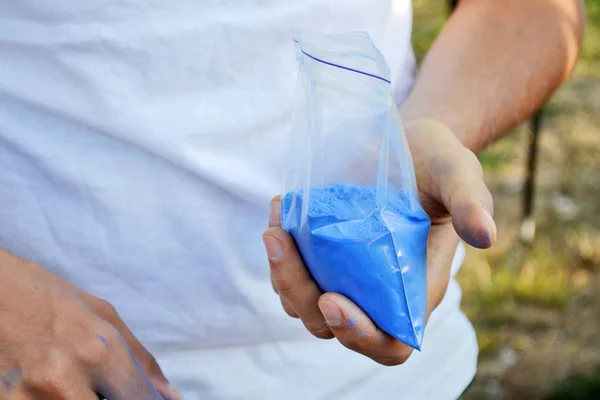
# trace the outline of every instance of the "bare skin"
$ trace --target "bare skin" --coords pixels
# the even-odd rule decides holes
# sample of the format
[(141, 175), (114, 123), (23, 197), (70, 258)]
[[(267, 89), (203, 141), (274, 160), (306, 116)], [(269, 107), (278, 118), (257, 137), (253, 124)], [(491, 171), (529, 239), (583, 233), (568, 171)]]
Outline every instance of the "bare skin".
[[(580, 3), (574, 0), (464, 0), (428, 56), (412, 93), (401, 111), (407, 126), (407, 135), (412, 151), (422, 200), (434, 223), (429, 239), (428, 308), (430, 313), (442, 299), (448, 283), (450, 262), (459, 236), (479, 248), (491, 246), (495, 237), (491, 198), (483, 183), (480, 165), (471, 150), (477, 151), (534, 110), (568, 75), (575, 61), (580, 43), (582, 22)], [(178, 399), (154, 359), (135, 338), (110, 304), (83, 291), (35, 264), (0, 251), (0, 398), (11, 400), (96, 400), (99, 395), (115, 400)], [(279, 228), (278, 206), (275, 201), (272, 226), (264, 235), (270, 256), (273, 281), (287, 312), (302, 319), (307, 328), (320, 338), (336, 338), (344, 345), (386, 365), (400, 364), (410, 356), (410, 349), (381, 332), (355, 304), (335, 293), (322, 294), (306, 270), (290, 236)], [(357, 324), (351, 331), (345, 327), (350, 319)]]
[[(433, 221), (428, 242), (428, 315), (437, 307), (444, 295), (448, 284), (451, 261), (460, 237), (473, 247), (486, 248), (492, 245), (496, 236), (491, 195), (485, 185), (481, 166), (474, 154), (535, 111), (569, 75), (576, 61), (583, 35), (582, 6), (580, 0), (462, 0), (453, 16), (434, 44), (424, 61), (412, 92), (400, 110), (413, 158), (420, 195), (424, 208)], [(335, 337), (341, 344), (384, 365), (398, 365), (406, 361), (413, 350), (380, 331), (360, 308), (343, 296), (335, 293), (322, 293), (306, 269), (291, 237), (280, 226), (279, 201), (276, 197), (272, 204), (270, 227), (263, 236), (271, 268), (271, 275), (274, 288), (281, 298), (282, 306), (289, 315), (301, 319), (307, 329), (319, 338), (329, 339)]]
[[(475, 155), (458, 141), (444, 125), (432, 121), (407, 126), (414, 140), (411, 144), (423, 207), (433, 220), (428, 241), (428, 317), (441, 301), (448, 285), (451, 261), (459, 240), (457, 231), (463, 239), (475, 247), (486, 248), (492, 245), (496, 236), (496, 227), (491, 216), (493, 212), (492, 198), (483, 181), (482, 169)], [(291, 236), (281, 228), (279, 198), (275, 198), (272, 203), (270, 227), (263, 235), (271, 266), (271, 275), (274, 287), (281, 299), (283, 307), (290, 316), (300, 318), (308, 330), (318, 337), (326, 339), (336, 337), (341, 344), (384, 365), (395, 365), (403, 363), (411, 354), (412, 349), (379, 330), (361, 309), (344, 296), (336, 293), (323, 293), (312, 279), (299, 254)], [(434, 151), (428, 143), (439, 143), (444, 152)]]
[(142, 346), (109, 303), (87, 293), (36, 264), (11, 255), (4, 251), (0, 250), (0, 335), (0, 399), (12, 400), (97, 400), (99, 396), (115, 400), (175, 400), (180, 398), (170, 386), (152, 355)]

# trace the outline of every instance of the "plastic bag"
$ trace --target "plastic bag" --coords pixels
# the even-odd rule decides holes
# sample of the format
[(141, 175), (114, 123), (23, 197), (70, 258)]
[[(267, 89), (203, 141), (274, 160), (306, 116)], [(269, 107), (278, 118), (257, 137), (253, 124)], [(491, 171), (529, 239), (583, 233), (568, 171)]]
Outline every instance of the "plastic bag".
[(289, 152), (286, 158), (284, 192), (281, 203), (283, 228), (293, 236), (310, 272), (323, 291), (343, 294), (354, 302), (383, 330), (393, 337), (416, 349), (420, 349), (426, 317), (426, 246), (430, 221), (419, 202), (411, 156), (392, 95), (389, 70), (383, 56), (374, 46), (366, 32), (355, 32), (341, 35), (304, 34), (295, 38), (299, 72), (295, 108), (291, 131)]

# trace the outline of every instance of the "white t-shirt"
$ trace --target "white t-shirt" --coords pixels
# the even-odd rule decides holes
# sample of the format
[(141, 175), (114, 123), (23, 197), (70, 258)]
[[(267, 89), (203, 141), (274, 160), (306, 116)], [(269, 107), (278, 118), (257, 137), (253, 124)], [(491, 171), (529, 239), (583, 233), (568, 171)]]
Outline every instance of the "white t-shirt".
[[(460, 288), (452, 281), (445, 300), (432, 317), (421, 349), (403, 366), (386, 369), (332, 341), (313, 339), (296, 319), (287, 318), (270, 286), (268, 266), (260, 237), (268, 218), (269, 199), (279, 191), (281, 165), (293, 101), (297, 67), (291, 37), (292, 28), (332, 33), (367, 30), (390, 64), (397, 101), (401, 102), (411, 87), (415, 66), (410, 40), (412, 14), (409, 0), (58, 0), (49, 2), (0, 0), (0, 245), (11, 252), (36, 261), (92, 293), (112, 302), (140, 340), (157, 356), (166, 374), (188, 400), (237, 399), (411, 399), (454, 400), (467, 385), (475, 373), (477, 349), (473, 328), (459, 310)], [(465, 252), (460, 246), (453, 270), (457, 269)]]

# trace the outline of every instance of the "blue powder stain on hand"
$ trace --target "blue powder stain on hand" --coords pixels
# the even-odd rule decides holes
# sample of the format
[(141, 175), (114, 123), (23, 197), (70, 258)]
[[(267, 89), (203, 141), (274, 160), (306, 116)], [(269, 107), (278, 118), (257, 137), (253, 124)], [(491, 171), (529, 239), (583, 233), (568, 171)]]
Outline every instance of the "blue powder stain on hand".
[(351, 319), (345, 323), (346, 327), (346, 328), (352, 330), (356, 328), (357, 324), (357, 322), (355, 320)]
[(4, 387), (6, 391), (10, 392), (14, 389), (21, 377), (21, 373), (19, 369), (17, 368), (10, 368), (4, 375), (3, 373), (2, 379), (3, 387)]
[(283, 197), (281, 203), (283, 227), (293, 236), (305, 262), (313, 277), (323, 291), (343, 294), (359, 306), (377, 326), (391, 336), (416, 349), (420, 349), (426, 318), (427, 289), (426, 272), (427, 239), (431, 221), (421, 207), (410, 207), (408, 196), (403, 190), (388, 193), (385, 205), (376, 205), (376, 187), (350, 184), (337, 184), (319, 188), (288, 193)]
[(97, 338), (106, 346), (108, 345), (108, 341), (107, 340), (104, 336), (100, 335), (96, 335)]

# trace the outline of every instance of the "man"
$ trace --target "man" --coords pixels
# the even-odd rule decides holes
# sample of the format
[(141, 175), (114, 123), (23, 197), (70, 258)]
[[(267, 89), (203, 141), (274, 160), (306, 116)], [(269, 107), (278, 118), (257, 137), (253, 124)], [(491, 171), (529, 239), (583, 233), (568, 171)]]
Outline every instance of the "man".
[[(186, 399), (455, 399), (474, 377), (477, 350), (473, 329), (459, 310), (460, 290), (450, 276), (456, 272), (464, 251), (455, 232), (473, 246), (490, 247), (496, 235), (491, 201), (475, 153), (540, 106), (568, 75), (575, 62), (582, 35), (582, 8), (577, 0), (463, 0), (428, 55), (417, 77), (410, 43), (411, 11), (409, 0), (248, 1), (130, 0), (37, 2), (0, 0), (0, 222), (0, 399), (95, 399), (100, 395), (110, 400), (179, 399), (175, 385)], [(270, 277), (260, 238), (268, 217), (268, 200), (277, 193), (287, 130), (291, 115), (296, 67), (290, 33), (293, 28), (335, 33), (367, 30), (390, 64), (393, 89), (405, 122), (423, 204), (434, 222), (429, 240), (429, 311), (433, 310), (420, 353), (414, 353), (380, 332), (356, 306), (338, 294), (322, 294), (307, 273), (290, 237), (280, 229), (276, 200), (264, 239), (271, 266)], [(271, 277), (287, 314), (301, 318), (288, 318), (271, 289)], [(319, 338), (334, 338), (355, 353), (334, 342), (312, 338), (309, 331)], [(346, 322), (352, 318), (358, 325), (353, 331)]]

